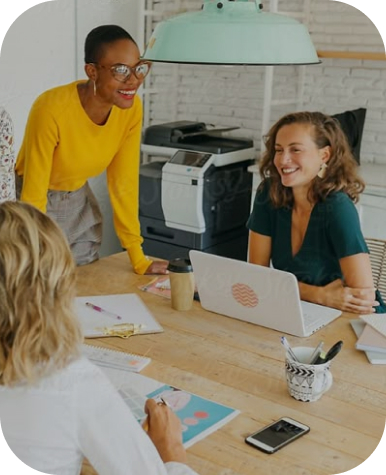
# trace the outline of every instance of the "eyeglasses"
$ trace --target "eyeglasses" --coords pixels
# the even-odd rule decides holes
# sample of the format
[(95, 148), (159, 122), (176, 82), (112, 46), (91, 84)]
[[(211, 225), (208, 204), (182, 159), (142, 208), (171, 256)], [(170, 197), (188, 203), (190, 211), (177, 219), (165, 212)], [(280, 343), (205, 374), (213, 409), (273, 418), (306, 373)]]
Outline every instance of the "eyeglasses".
[(98, 63), (91, 63), (99, 66), (104, 69), (109, 69), (113, 77), (118, 81), (124, 83), (129, 79), (132, 74), (139, 80), (144, 80), (150, 70), (151, 66), (151, 62), (139, 62), (138, 64), (132, 67), (124, 64), (115, 64), (111, 66), (105, 66)]

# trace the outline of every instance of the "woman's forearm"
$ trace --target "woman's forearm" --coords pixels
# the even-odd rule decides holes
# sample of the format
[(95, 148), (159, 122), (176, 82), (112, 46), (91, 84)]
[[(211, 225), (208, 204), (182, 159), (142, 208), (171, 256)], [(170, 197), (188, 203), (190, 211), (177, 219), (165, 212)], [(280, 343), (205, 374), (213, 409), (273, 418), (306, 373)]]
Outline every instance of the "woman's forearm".
[(302, 300), (314, 303), (321, 305), (326, 305), (323, 293), (323, 287), (312, 285), (307, 284), (300, 282), (298, 283), (299, 287), (300, 296), (301, 300)]

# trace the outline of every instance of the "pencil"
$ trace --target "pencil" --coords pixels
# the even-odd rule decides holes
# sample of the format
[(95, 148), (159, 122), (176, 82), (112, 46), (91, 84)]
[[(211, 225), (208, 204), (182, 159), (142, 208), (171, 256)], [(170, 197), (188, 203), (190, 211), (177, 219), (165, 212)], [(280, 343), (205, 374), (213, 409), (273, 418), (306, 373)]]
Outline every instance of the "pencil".
[(146, 291), (150, 288), (153, 283), (157, 281), (158, 277), (155, 277), (142, 287), (142, 290)]
[(147, 416), (142, 425), (143, 428), (147, 433), (149, 429), (148, 416)]

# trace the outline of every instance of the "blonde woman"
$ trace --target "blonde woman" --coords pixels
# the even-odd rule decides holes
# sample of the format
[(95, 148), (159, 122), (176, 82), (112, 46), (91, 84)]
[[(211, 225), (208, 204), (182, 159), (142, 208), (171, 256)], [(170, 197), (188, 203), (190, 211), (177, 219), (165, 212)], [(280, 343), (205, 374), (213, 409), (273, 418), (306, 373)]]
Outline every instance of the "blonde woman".
[(39, 471), (56, 475), (76, 475), (80, 473), (83, 457), (87, 457), (99, 475), (194, 474), (185, 464), (186, 454), (183, 447), (179, 420), (168, 407), (158, 405), (152, 400), (147, 401), (145, 408), (148, 414), (148, 434), (143, 430), (121, 398), (101, 371), (80, 355), (79, 348), (82, 338), (78, 321), (72, 310), (72, 304), (75, 293), (74, 278), (75, 264), (66, 240), (60, 229), (49, 217), (30, 205), (22, 202), (5, 202), (0, 205), (0, 417), (3, 433), (11, 449), (24, 463)]

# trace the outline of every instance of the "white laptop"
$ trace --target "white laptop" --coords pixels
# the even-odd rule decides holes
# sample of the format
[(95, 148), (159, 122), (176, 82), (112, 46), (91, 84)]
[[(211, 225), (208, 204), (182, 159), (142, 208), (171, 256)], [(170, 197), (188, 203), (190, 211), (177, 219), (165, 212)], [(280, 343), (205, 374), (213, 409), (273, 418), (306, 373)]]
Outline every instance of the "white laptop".
[(340, 311), (332, 308), (306, 302), (300, 300), (298, 285), (296, 277), (290, 273), (241, 261), (193, 250), (189, 252), (196, 284), (202, 307), (213, 312), (270, 328), (285, 333), (301, 337), (308, 337), (341, 315)]

